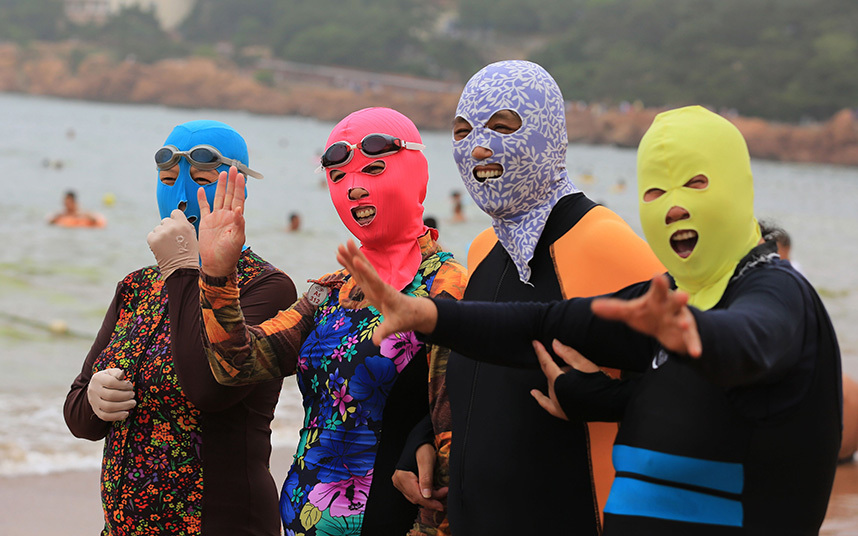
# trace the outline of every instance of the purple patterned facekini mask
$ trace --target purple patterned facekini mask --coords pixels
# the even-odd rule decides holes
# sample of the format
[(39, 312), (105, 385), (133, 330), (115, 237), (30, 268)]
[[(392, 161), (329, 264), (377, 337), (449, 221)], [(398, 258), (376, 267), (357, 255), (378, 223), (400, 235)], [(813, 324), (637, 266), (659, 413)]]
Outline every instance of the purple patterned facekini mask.
[[(473, 129), (464, 139), (453, 142), (454, 158), (465, 186), (476, 204), (492, 218), (494, 231), (517, 267), (520, 280), (529, 284), (531, 272), (529, 264), (551, 210), (560, 198), (579, 191), (567, 177), (566, 166), (567, 136), (564, 101), (559, 88), (550, 74), (537, 64), (525, 61), (503, 61), (488, 65), (473, 76), (465, 86), (455, 114), (469, 122)], [(513, 133), (504, 134), (485, 128), (493, 114), (502, 110), (512, 110), (521, 117), (522, 126)], [(473, 175), (476, 166), (499, 163), (504, 170), (500, 176), (480, 181)], [(488, 159), (478, 160), (471, 155), (476, 147), (488, 148), (493, 154)]]

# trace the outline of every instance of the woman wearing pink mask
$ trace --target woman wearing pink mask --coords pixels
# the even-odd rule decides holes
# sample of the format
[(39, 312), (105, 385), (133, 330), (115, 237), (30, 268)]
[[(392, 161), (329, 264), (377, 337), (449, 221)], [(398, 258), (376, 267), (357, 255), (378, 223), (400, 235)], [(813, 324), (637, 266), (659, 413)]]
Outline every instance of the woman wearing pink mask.
[[(222, 173), (212, 208), (201, 197), (202, 215), (200, 238), (202, 307), (208, 358), (219, 382), (233, 386), (296, 374), (306, 412), (294, 462), (281, 491), (280, 509), (287, 534), (405, 534), (415, 520), (416, 510), (391, 484), (394, 466), (410, 430), (428, 409), (427, 378), (438, 363), (445, 361), (447, 350), (423, 344), (411, 332), (389, 337), (376, 347), (371, 336), (381, 320), (379, 311), (369, 305), (348, 272), (342, 269), (315, 280), (309, 291), (289, 309), (256, 327), (244, 324), (235, 284), (235, 265), (243, 238), (243, 176), (231, 170), (229, 177)], [(334, 206), (345, 225), (361, 243), (361, 249), (384, 280), (407, 295), (460, 298), (466, 283), (466, 270), (436, 243), (438, 232), (423, 225), (422, 216), (429, 171), (418, 130), (408, 118), (389, 108), (371, 108), (355, 112), (338, 123), (329, 136), (322, 162)]]

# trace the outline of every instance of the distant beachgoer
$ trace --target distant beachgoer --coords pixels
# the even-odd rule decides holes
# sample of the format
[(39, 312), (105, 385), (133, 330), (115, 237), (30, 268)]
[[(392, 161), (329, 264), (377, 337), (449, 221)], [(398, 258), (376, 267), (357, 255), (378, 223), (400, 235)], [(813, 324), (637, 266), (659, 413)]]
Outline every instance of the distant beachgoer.
[[(297, 374), (306, 414), (293, 464), (282, 488), (280, 507), (286, 534), (403, 536), (415, 521), (416, 509), (392, 486), (391, 475), (408, 433), (428, 408), (428, 364), (446, 360), (446, 349), (425, 345), (408, 332), (373, 344), (371, 336), (381, 319), (377, 309), (367, 306), (362, 291), (344, 269), (320, 277), (296, 304), (264, 322), (244, 317), (235, 287), (235, 259), (240, 251), (244, 228), (241, 177), (222, 177), (227, 197), (216, 197), (210, 212), (204, 203), (200, 237), (202, 269), (200, 285), (209, 361), (218, 381), (234, 386)], [(437, 231), (426, 227), (422, 219), (429, 171), (419, 132), (410, 119), (389, 108), (369, 108), (352, 113), (337, 124), (331, 132), (321, 160), (334, 208), (385, 282), (407, 295), (460, 299), (465, 286), (466, 270), (436, 243)]]
[(627, 186), (626, 182), (624, 178), (619, 178), (616, 183), (612, 185), (610, 189), (611, 193), (621, 193), (625, 191)]
[(56, 214), (50, 218), (49, 224), (65, 227), (104, 227), (106, 223), (105, 219), (101, 214), (85, 211), (81, 211), (78, 205), (76, 193), (71, 189), (64, 194), (63, 200), (64, 210)]
[(300, 214), (296, 212), (292, 212), (289, 216), (289, 220), (288, 229), (289, 232), (295, 232), (300, 231), (301, 227), (301, 218)]
[(432, 228), (437, 230), (438, 228), (437, 218), (431, 216), (427, 216), (423, 218), (424, 225), (425, 225), (430, 228)]
[[(119, 283), (100, 330), (65, 400), (64, 417), (73, 435), (95, 441), (105, 439), (101, 479), (101, 490), (105, 523), (102, 535), (162, 534), (181, 535), (280, 535), (276, 486), (269, 472), (270, 424), (282, 385), (278, 379), (248, 387), (225, 387), (215, 382), (203, 349), (200, 328), (198, 248), (196, 235), (200, 212), (196, 195), (198, 189), (214, 200), (218, 173), (232, 165), (251, 175), (245, 140), (229, 126), (215, 121), (194, 121), (177, 126), (154, 156), (157, 167), (157, 200), (162, 222), (147, 237), (158, 264), (132, 272)], [(244, 246), (239, 258), (236, 295), (249, 322), (259, 322), (294, 303), (297, 294), (291, 279)]]
[(450, 195), (453, 207), (452, 212), (452, 221), (455, 223), (460, 223), (466, 220), (464, 212), (463, 202), (461, 192), (455, 189)]
[(786, 230), (774, 223), (769, 221), (760, 221), (762, 236), (767, 241), (774, 241), (777, 245), (777, 252), (781, 259), (788, 261), (800, 272), (802, 271), (797, 267), (795, 262), (791, 257), (791, 249), (792, 245), (790, 235)]

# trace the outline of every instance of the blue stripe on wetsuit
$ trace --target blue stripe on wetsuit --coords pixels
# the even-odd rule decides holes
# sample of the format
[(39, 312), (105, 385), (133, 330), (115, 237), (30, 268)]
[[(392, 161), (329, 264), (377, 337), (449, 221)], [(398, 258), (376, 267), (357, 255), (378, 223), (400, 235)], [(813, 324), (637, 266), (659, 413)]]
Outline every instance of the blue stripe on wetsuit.
[[(615, 478), (605, 509), (605, 513), (659, 518), (680, 521), (742, 527), (743, 517), (742, 503), (738, 500), (672, 486), (671, 482), (703, 489), (710, 489), (716, 492), (737, 494), (741, 493), (744, 483), (742, 464), (698, 459), (684, 456), (674, 455), (617, 444), (613, 450), (613, 463), (617, 472), (626, 474)], [(629, 478), (629, 474), (662, 481), (662, 484)]]

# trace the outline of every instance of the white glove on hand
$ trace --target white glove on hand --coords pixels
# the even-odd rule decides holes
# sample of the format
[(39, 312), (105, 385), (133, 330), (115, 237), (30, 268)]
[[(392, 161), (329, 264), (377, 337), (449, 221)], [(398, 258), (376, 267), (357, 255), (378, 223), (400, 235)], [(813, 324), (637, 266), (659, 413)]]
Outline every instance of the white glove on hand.
[(96, 416), (103, 421), (109, 422), (122, 420), (128, 417), (130, 410), (136, 406), (132, 383), (124, 379), (124, 370), (116, 368), (112, 368), (97, 372), (92, 376), (87, 389), (87, 398)]
[(159, 225), (148, 234), (147, 241), (157, 261), (161, 274), (161, 279), (165, 280), (176, 270), (182, 268), (199, 268), (199, 247), (194, 226), (189, 222), (181, 210), (176, 209), (171, 212), (170, 218), (164, 218)]

